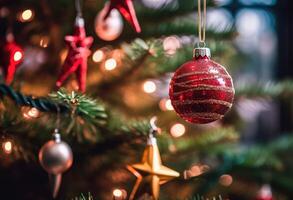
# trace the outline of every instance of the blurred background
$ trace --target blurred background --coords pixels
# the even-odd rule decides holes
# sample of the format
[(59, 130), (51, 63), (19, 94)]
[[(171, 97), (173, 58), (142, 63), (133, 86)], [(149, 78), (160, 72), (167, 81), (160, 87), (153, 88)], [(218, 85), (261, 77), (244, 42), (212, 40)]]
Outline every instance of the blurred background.
[[(82, 7), (87, 35), (92, 36), (94, 40), (88, 60), (87, 85), (86, 95), (97, 100), (97, 104), (105, 107), (108, 117), (103, 123), (90, 121), (85, 117), (62, 114), (61, 131), (63, 137), (70, 145), (74, 154), (74, 163), (71, 169), (64, 174), (62, 185), (57, 199), (90, 199), (87, 194), (91, 193), (93, 199), (127, 199), (133, 188), (136, 178), (126, 169), (126, 165), (139, 162), (146, 144), (146, 136), (149, 130), (148, 121), (153, 115), (158, 117), (158, 126), (163, 130), (158, 136), (158, 144), (164, 164), (179, 172), (181, 176), (161, 186), (160, 199), (191, 199), (199, 195), (206, 198), (219, 197), (234, 200), (289, 200), (293, 198), (293, 161), (291, 157), (293, 150), (293, 44), (290, 37), (293, 33), (293, 21), (292, 2), (288, 0), (208, 0), (206, 42), (212, 53), (212, 59), (224, 66), (232, 76), (236, 92), (233, 107), (223, 119), (206, 125), (201, 125), (188, 123), (176, 115), (168, 95), (169, 83), (174, 71), (184, 63), (192, 58), (192, 51), (198, 40), (197, 25), (197, 0), (134, 0), (133, 4), (142, 32), (138, 34), (115, 8), (105, 20), (104, 16), (107, 9), (107, 1), (99, 0), (83, 0)], [(74, 0), (0, 0), (0, 33), (2, 49), (5, 44), (8, 33), (13, 34), (14, 40), (23, 51), (23, 60), (18, 66), (11, 88), (34, 97), (45, 97), (56, 89), (55, 84), (68, 50), (63, 36), (73, 34), (76, 12)], [(37, 154), (40, 148), (49, 139), (56, 125), (57, 113), (47, 113), (28, 107), (16, 105), (11, 99), (2, 97), (0, 129), (2, 148), (0, 154), (0, 189), (2, 198), (17, 199), (51, 199), (50, 189), (46, 172), (40, 167)], [(149, 195), (149, 183), (140, 188), (135, 199), (152, 199)], [(78, 89), (78, 82), (75, 76), (71, 76), (64, 86), (68, 92)], [(3, 62), (6, 58), (2, 53), (0, 64), (2, 71), (1, 82), (4, 82), (5, 70)], [(127, 197), (116, 198), (114, 194), (115, 188), (127, 193)]]

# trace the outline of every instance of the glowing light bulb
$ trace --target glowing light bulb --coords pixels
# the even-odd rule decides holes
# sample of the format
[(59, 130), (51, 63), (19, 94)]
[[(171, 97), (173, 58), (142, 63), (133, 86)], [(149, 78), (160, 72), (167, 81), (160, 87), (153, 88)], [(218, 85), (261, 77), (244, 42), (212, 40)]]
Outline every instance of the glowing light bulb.
[(20, 19), (20, 20), (24, 22), (26, 21), (30, 21), (33, 17), (33, 11), (29, 9), (24, 10), (21, 14)]
[(174, 110), (173, 105), (172, 107), (171, 100), (169, 99), (164, 98), (160, 100), (159, 105), (160, 109), (164, 111), (170, 110)]
[(17, 51), (15, 52), (13, 57), (14, 61), (18, 61), (21, 60), (22, 56), (22, 53), (19, 51)]
[(181, 137), (183, 134), (184, 136), (184, 134), (186, 130), (184, 125), (179, 123), (177, 123), (173, 125), (170, 130), (171, 135), (176, 138), (179, 137)]
[(143, 88), (144, 92), (148, 93), (152, 93), (156, 91), (156, 84), (152, 81), (147, 81), (143, 84)]
[(40, 114), (40, 112), (37, 108), (33, 108), (23, 107), (22, 112), (23, 112), (23, 116), (25, 119), (29, 119), (38, 118)]
[(13, 145), (11, 141), (7, 141), (2, 144), (3, 149), (6, 154), (10, 154), (12, 151)]
[(109, 71), (113, 70), (117, 67), (117, 63), (115, 59), (113, 58), (109, 58), (111, 59), (106, 60), (105, 65), (105, 69)]
[(101, 62), (103, 60), (104, 56), (104, 52), (101, 50), (97, 50), (93, 53), (92, 58), (94, 62)]
[(114, 189), (113, 192), (113, 199), (116, 200), (125, 200), (127, 196), (127, 192), (125, 190), (121, 189)]
[(219, 183), (224, 186), (228, 187), (229, 186), (233, 183), (233, 177), (231, 175), (225, 174), (223, 175), (219, 178)]
[(123, 194), (121, 190), (120, 189), (117, 189), (113, 190), (113, 196), (117, 197), (121, 197)]
[(171, 37), (166, 37), (163, 42), (163, 47), (165, 51), (166, 54), (169, 55), (174, 55), (176, 53), (177, 49), (181, 47), (180, 41), (179, 41), (178, 37), (174, 36), (169, 36)]
[(39, 43), (40, 46), (44, 48), (48, 47), (49, 39), (48, 37), (42, 37)]
[(172, 107), (171, 101), (169, 98), (167, 101), (166, 99), (165, 106), (167, 110), (174, 110), (173, 105)]

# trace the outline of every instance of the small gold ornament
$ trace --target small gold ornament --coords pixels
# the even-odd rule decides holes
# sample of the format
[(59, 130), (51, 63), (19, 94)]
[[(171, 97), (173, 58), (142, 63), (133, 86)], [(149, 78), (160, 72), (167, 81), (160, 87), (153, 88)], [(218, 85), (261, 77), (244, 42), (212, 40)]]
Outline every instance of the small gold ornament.
[[(160, 185), (163, 184), (176, 177), (179, 177), (179, 173), (167, 167), (162, 165), (162, 163), (159, 150), (157, 144), (156, 137), (155, 139), (152, 133), (151, 133), (147, 141), (147, 145), (145, 149), (142, 157), (142, 161), (140, 163), (129, 165), (127, 167), (130, 172), (134, 174), (137, 178), (135, 185), (130, 195), (130, 200), (133, 200), (139, 186), (143, 178), (147, 179), (150, 184), (151, 184), (151, 190), (153, 199), (157, 200), (159, 197)], [(156, 129), (153, 130), (156, 131)]]

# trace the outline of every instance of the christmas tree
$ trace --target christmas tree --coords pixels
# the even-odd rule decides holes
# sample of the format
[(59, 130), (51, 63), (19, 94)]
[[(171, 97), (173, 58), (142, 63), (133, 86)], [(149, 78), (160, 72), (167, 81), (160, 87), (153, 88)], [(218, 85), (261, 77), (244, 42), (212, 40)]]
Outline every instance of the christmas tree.
[(0, 87), (1, 101), (0, 107), (1, 159), (0, 163), (1, 177), (1, 198), (6, 199), (112, 199), (233, 199), (241, 200), (256, 199), (271, 199), (286, 200), (293, 196), (293, 179), (291, 154), (293, 149), (292, 122), (293, 72), (289, 65), (293, 61), (288, 55), (292, 47), (288, 37), (282, 37), (284, 27), (290, 26), (289, 32), (293, 30), (289, 22), (293, 17), (289, 10), (289, 1), (264, 1), (220, 0), (216, 1), (184, 0), (111, 0), (107, 1), (93, 0), (61, 0), (57, 1), (39, 0), (2, 0), (0, 4), (0, 65), (2, 70)]

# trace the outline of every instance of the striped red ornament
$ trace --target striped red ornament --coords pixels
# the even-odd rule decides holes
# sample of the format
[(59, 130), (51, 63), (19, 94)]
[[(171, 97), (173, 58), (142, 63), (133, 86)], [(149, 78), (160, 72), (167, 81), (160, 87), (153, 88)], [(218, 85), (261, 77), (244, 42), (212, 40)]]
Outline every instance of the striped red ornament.
[(210, 50), (207, 48), (196, 48), (194, 51), (194, 56), (193, 60), (186, 62), (178, 69), (176, 71), (171, 81), (169, 91), (169, 95), (173, 106), (178, 115), (188, 122), (202, 124), (209, 123), (222, 118), (229, 109), (231, 108), (235, 92), (233, 85), (232, 79), (224, 67), (210, 59)]

